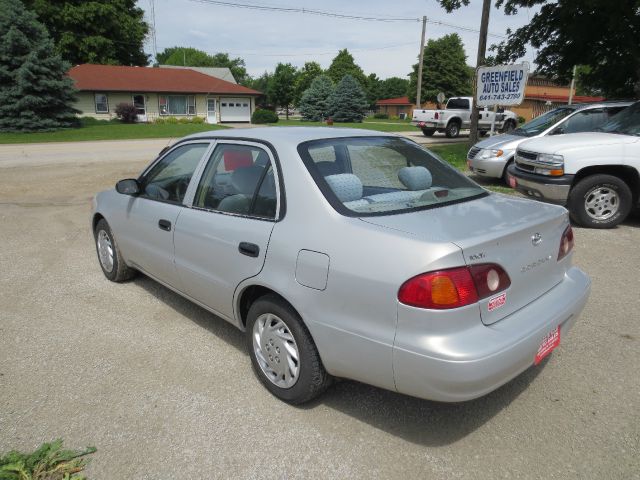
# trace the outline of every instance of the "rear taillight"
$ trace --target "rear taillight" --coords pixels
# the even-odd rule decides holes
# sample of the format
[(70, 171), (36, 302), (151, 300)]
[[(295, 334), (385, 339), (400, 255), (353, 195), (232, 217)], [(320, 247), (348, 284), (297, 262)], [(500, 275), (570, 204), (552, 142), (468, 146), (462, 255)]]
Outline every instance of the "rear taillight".
[(439, 113), (437, 112), (435, 112), (434, 119), (437, 119), (435, 120), (439, 119)]
[(560, 260), (570, 253), (574, 246), (574, 237), (573, 230), (570, 224), (565, 230), (562, 235), (559, 250), (558, 256), (557, 260)]
[(398, 299), (401, 303), (415, 307), (433, 309), (447, 309), (456, 308), (475, 303), (482, 299), (504, 290), (510, 286), (510, 279), (502, 267), (494, 264), (481, 264), (468, 267), (461, 267), (425, 273), (412, 278), (405, 282), (400, 288), (398, 294)]

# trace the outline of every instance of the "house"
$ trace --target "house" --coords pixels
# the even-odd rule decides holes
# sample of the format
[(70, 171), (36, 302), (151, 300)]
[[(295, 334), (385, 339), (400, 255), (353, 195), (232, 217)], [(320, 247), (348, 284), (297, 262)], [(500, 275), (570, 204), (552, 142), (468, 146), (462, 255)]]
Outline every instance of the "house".
[(188, 69), (192, 70), (208, 75), (227, 81), (231, 83), (238, 84), (232, 73), (230, 68), (224, 67), (189, 67), (185, 66), (165, 65), (159, 65), (160, 68), (173, 68)]
[[(509, 109), (528, 121), (556, 107), (567, 104), (569, 100), (571, 88), (567, 85), (562, 85), (545, 77), (534, 75), (530, 75), (525, 88), (524, 102), (517, 106), (509, 107)], [(575, 95), (575, 88), (571, 103), (591, 103), (603, 101), (605, 97), (595, 96), (581, 96)]]
[(411, 116), (414, 105), (409, 100), (407, 96), (401, 97), (380, 100), (376, 101), (376, 113), (384, 113), (392, 117), (399, 117), (401, 113), (409, 116)]
[(176, 117), (180, 118), (203, 117), (208, 123), (231, 122), (250, 122), (251, 115), (255, 109), (255, 100), (261, 93), (255, 90), (192, 69), (180, 68), (138, 67), (84, 64), (71, 68), (68, 74), (74, 81), (76, 87), (79, 91), (75, 108), (80, 111), (80, 116), (88, 116), (100, 119), (110, 119), (115, 117), (115, 107), (120, 103), (130, 103), (136, 106), (139, 121), (146, 122), (153, 121), (157, 118)]

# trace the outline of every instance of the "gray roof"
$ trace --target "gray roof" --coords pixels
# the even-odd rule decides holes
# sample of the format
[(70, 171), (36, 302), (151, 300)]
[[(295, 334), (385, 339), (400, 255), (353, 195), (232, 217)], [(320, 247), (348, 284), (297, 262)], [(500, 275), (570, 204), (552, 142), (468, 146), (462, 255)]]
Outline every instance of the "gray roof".
[(226, 81), (232, 83), (237, 84), (237, 83), (230, 69), (226, 67), (192, 67), (186, 66), (164, 65), (158, 65), (162, 68), (167, 68), (188, 69)]
[(260, 140), (272, 142), (284, 142), (299, 143), (310, 140), (330, 138), (371, 136), (398, 136), (396, 135), (383, 132), (354, 128), (316, 127), (293, 127), (262, 127), (246, 129), (231, 129), (208, 131), (193, 134), (184, 138), (193, 139), (204, 138), (235, 137)]

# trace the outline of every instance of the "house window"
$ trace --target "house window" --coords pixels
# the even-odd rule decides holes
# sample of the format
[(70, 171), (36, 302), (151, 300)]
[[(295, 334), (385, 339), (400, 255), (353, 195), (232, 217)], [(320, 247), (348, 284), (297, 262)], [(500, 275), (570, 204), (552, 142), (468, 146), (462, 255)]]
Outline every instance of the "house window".
[(97, 113), (109, 113), (108, 102), (107, 94), (103, 93), (94, 93), (95, 111)]
[(195, 97), (194, 95), (159, 95), (159, 109), (160, 115), (196, 115)]

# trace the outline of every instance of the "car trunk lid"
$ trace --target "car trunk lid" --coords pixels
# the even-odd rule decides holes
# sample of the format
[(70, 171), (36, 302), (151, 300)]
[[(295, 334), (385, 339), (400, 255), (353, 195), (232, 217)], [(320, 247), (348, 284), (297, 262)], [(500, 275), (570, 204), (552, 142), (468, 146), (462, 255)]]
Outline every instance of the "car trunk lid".
[(493, 263), (500, 265), (510, 277), (511, 284), (507, 290), (479, 301), (482, 322), (487, 325), (497, 322), (536, 299), (559, 283), (568, 267), (568, 261), (557, 261), (561, 237), (568, 224), (568, 218), (564, 208), (497, 194), (492, 194), (483, 198), (448, 206), (404, 214), (361, 218), (364, 221), (415, 235), (430, 241), (452, 242), (462, 250), (467, 265)]

